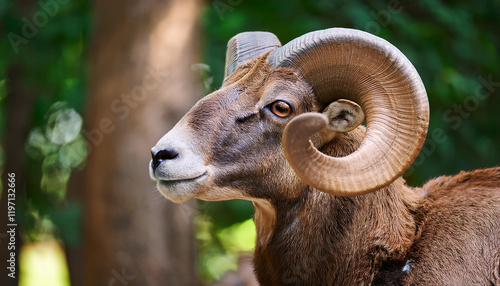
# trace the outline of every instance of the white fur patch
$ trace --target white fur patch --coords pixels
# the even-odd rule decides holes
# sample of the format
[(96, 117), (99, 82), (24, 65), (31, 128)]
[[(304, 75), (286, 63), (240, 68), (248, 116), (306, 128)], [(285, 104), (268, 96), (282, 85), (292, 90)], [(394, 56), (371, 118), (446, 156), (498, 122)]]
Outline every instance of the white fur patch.
[(405, 265), (402, 269), (403, 272), (409, 272), (413, 267), (413, 261), (414, 260), (411, 259), (407, 260), (407, 261)]

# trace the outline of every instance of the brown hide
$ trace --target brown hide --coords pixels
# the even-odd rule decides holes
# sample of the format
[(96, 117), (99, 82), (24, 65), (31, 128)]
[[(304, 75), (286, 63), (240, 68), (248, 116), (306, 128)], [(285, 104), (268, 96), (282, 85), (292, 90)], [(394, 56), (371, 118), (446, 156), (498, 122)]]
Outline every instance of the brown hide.
[(416, 221), (418, 229), (416, 241), (410, 250), (409, 258), (413, 261), (413, 266), (407, 277), (402, 280), (407, 285), (500, 285), (500, 167), (466, 172), (462, 172), (455, 176), (443, 176), (432, 180), (425, 184), (420, 191), (428, 195), (417, 210)]

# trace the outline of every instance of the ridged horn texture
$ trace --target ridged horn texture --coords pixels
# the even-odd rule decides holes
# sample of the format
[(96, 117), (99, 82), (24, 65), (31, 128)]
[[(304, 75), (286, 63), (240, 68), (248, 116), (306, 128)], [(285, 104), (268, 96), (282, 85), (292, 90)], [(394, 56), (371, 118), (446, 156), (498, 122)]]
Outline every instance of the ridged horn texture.
[(240, 33), (233, 37), (228, 41), (226, 54), (225, 79), (234, 72), (239, 65), (246, 61), (257, 57), (273, 50), (281, 46), (281, 44), (277, 37), (273, 34), (268, 32), (243, 32), (245, 33)]
[(428, 128), (429, 114), (428, 100), (424, 86), (416, 70), (406, 57), (395, 47), (385, 40), (365, 32), (349, 29), (334, 28), (306, 34), (273, 51), (267, 59), (272, 68), (287, 67), (296, 70), (311, 86), (318, 99), (325, 107), (331, 102), (338, 99), (348, 99), (358, 103), (365, 113), (367, 125), (366, 135), (357, 151), (345, 157), (337, 158), (328, 156), (318, 151), (308, 139), (311, 135), (320, 130), (327, 124), (326, 117), (316, 114), (308, 113), (298, 116), (287, 125), (283, 137), (283, 147), (288, 161), (299, 177), (312, 187), (334, 195), (349, 196), (359, 195), (374, 191), (387, 185), (403, 174), (416, 158), (424, 142)]

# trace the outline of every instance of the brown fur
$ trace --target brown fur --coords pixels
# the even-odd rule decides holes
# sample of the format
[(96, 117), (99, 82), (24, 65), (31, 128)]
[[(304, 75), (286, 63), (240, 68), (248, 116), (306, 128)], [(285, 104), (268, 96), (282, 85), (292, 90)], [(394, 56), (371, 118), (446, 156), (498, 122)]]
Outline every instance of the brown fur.
[(408, 258), (413, 261), (413, 268), (409, 275), (400, 280), (406, 284), (431, 285), (500, 285), (499, 273), (500, 253), (500, 167), (467, 172), (462, 172), (455, 176), (443, 176), (428, 182), (422, 188), (427, 195), (418, 208), (415, 219), (418, 229), (416, 240), (410, 251)]
[[(401, 178), (385, 188), (373, 193), (356, 197), (335, 197), (307, 187), (300, 197), (293, 200), (285, 199), (271, 201), (275, 211), (275, 221), (265, 221), (259, 218), (259, 208), (256, 209), (256, 225), (273, 223), (273, 230), (267, 245), (257, 245), (255, 253), (255, 264), (256, 272), (262, 285), (500, 285), (499, 274), (500, 250), (500, 167), (470, 172), (463, 172), (456, 176), (438, 178), (430, 181), (420, 189), (412, 189), (406, 186)], [(364, 133), (358, 129), (337, 139), (322, 151), (330, 155), (345, 156), (357, 148)], [(408, 271), (402, 271), (408, 262)], [(424, 199), (422, 193), (428, 194)]]

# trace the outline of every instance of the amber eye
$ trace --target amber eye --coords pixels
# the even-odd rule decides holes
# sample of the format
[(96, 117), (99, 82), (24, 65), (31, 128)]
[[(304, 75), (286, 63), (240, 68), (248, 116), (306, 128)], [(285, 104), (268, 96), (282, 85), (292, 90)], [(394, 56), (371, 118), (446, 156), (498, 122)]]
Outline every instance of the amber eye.
[(271, 111), (277, 116), (283, 118), (287, 117), (288, 116), (292, 113), (292, 109), (290, 105), (286, 102), (278, 100), (278, 101), (273, 102), (270, 107)]

